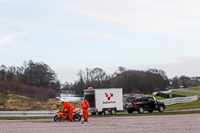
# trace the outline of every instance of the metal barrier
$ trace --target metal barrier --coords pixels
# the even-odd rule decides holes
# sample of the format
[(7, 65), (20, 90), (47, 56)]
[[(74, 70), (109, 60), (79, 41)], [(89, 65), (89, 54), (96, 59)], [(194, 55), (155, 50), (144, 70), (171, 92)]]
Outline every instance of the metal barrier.
[(198, 100), (198, 95), (194, 95), (196, 96), (188, 97), (179, 97), (162, 100), (158, 100), (165, 103), (165, 105), (171, 105), (181, 103), (193, 102)]
[(52, 110), (54, 111), (0, 111), (0, 117), (41, 117), (45, 116), (43, 117), (54, 116), (56, 114), (56, 110)]
[[(56, 115), (57, 110), (53, 110), (49, 111), (0, 111), (0, 117), (52, 117)], [(82, 115), (82, 111), (81, 109), (80, 115)], [(90, 111), (89, 113), (88, 111), (88, 115), (91, 115)]]
[[(159, 92), (164, 93), (171, 93), (172, 91), (173, 90), (169, 90), (167, 91), (159, 91)], [(156, 95), (158, 92), (153, 92), (153, 95)]]

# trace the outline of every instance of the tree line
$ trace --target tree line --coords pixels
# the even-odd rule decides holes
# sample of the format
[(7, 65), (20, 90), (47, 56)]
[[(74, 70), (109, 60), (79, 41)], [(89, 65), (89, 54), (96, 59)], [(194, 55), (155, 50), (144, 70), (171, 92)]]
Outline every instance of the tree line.
[(171, 88), (181, 88), (179, 87), (185, 88), (197, 86), (200, 86), (200, 77), (196, 76), (198, 77), (190, 77), (183, 75), (179, 77), (177, 76), (173, 77), (175, 78), (170, 79), (170, 84), (171, 82), (170, 87)]
[(25, 61), (22, 66), (18, 67), (13, 66), (9, 67), (2, 65), (0, 67), (0, 104), (5, 102), (7, 92), (29, 96), (35, 98), (39, 100), (47, 100), (48, 98), (52, 98), (56, 96), (56, 92), (59, 92), (61, 88), (69, 90), (75, 90), (75, 92), (79, 94), (83, 94), (83, 90), (89, 87), (98, 88), (123, 88), (123, 93), (151, 93), (155, 91), (159, 91), (164, 90), (169, 87), (172, 88), (180, 88), (180, 86), (187, 87), (200, 86), (200, 77), (191, 77), (183, 76), (179, 77), (177, 76), (169, 80), (165, 72), (166, 71), (156, 69), (140, 70), (127, 70), (123, 67), (120, 66), (115, 72), (111, 74), (107, 74), (102, 68), (89, 68), (81, 69), (78, 73), (78, 80), (73, 83), (66, 82), (63, 84), (61, 84), (57, 77), (56, 73), (46, 64), (42, 62), (34, 62), (30, 60), (27, 62)]
[(134, 70), (127, 70), (123, 67), (119, 67), (117, 71), (110, 75), (106, 74), (106, 73), (103, 69), (99, 68), (95, 68), (91, 69), (87, 68), (84, 70), (80, 70), (78, 74), (79, 80), (74, 83), (75, 84), (70, 84), (66, 82), (64, 85), (64, 89), (71, 89), (76, 91), (76, 93), (82, 94), (84, 89), (87, 89), (88, 87), (99, 88), (123, 88), (123, 92), (126, 93), (151, 93), (154, 91), (165, 90), (168, 85), (169, 87), (169, 80), (166, 75), (166, 73), (162, 70), (152, 69), (146, 70), (148, 71)]
[(20, 94), (32, 97), (37, 99), (41, 101), (44, 101), (50, 98), (54, 98), (56, 96), (56, 92), (60, 90), (61, 83), (60, 82), (57, 78), (57, 76), (53, 70), (46, 64), (42, 62), (34, 62), (30, 60), (28, 63), (25, 61), (22, 66), (18, 67), (13, 66), (9, 67), (4, 66), (6, 65), (1, 65), (0, 68), (0, 104), (4, 104), (7, 96), (6, 94), (9, 92), (11, 93)]
[(38, 62), (34, 63), (34, 62), (30, 60), (27, 64), (26, 60), (23, 64), (23, 66), (18, 67), (12, 66), (7, 68), (6, 66), (2, 65), (0, 67), (0, 81), (16, 81), (25, 84), (29, 86), (34, 86), (38, 87), (51, 88), (55, 90), (59, 90), (60, 88), (60, 82), (57, 78), (57, 76), (53, 70), (46, 64), (42, 62)]

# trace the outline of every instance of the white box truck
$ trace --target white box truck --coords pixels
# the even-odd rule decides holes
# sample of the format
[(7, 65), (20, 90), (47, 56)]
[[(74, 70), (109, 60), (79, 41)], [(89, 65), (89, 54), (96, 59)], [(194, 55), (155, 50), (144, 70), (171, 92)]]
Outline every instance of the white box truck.
[(110, 114), (112, 115), (116, 114), (117, 111), (123, 111), (123, 89), (121, 88), (104, 88), (102, 89), (88, 89), (84, 90), (84, 98), (89, 102), (90, 106), (89, 110), (94, 116), (97, 112), (100, 116), (103, 112), (105, 116)]

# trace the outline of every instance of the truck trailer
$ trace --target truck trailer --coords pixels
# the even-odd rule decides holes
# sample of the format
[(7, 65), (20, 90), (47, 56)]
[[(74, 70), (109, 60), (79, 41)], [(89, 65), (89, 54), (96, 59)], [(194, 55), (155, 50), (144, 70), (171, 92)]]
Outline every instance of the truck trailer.
[(105, 115), (109, 115), (109, 114), (113, 115), (116, 114), (117, 111), (122, 111), (124, 110), (123, 105), (123, 89), (121, 88), (108, 88), (94, 89), (89, 87), (88, 89), (84, 90), (84, 98), (89, 102), (90, 106), (89, 110), (93, 116), (94, 115), (97, 113), (100, 115), (103, 113)]

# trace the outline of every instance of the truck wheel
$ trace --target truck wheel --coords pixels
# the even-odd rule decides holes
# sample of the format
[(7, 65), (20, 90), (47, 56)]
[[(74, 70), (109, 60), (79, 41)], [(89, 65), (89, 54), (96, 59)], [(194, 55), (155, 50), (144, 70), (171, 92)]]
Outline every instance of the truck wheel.
[(115, 115), (116, 113), (116, 109), (111, 109), (110, 113), (112, 114), (110, 115)]
[(110, 113), (108, 109), (105, 109), (104, 111), (104, 115), (109, 115), (109, 113)]
[(62, 117), (58, 117), (58, 115), (55, 115), (54, 118), (55, 123), (56, 122), (60, 122), (62, 119)]
[(98, 112), (99, 115), (102, 115), (102, 112)]
[(152, 113), (154, 111), (152, 110), (148, 110), (149, 113)]
[(131, 109), (130, 109), (128, 110), (127, 110), (129, 114), (131, 114), (135, 111)]
[(138, 111), (139, 114), (143, 114), (144, 113), (144, 109), (141, 105), (138, 110)]
[(159, 106), (158, 110), (161, 114), (164, 110), (164, 107), (162, 105), (160, 106)]
[(92, 115), (96, 115), (96, 112), (91, 112)]

